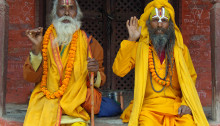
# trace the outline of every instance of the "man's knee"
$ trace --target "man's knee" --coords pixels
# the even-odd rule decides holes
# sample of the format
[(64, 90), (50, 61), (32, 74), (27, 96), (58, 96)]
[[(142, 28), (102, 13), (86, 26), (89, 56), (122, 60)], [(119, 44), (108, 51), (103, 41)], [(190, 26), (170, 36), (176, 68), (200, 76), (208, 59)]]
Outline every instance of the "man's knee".
[(153, 117), (143, 116), (145, 117), (141, 116), (143, 117), (139, 118), (139, 126), (160, 126), (161, 124), (159, 123), (161, 123), (160, 119), (158, 119), (152, 116)]

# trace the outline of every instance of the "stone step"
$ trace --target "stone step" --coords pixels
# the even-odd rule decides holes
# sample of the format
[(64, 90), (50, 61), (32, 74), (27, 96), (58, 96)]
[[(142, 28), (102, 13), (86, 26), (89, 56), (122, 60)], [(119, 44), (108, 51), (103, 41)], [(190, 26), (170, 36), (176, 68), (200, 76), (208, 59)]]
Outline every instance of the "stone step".
[[(121, 120), (120, 121), (119, 117), (105, 117), (103, 118), (95, 118), (95, 126), (127, 126), (127, 124), (123, 124)], [(1, 118), (0, 119), (0, 126), (23, 126), (23, 120), (18, 120), (22, 118), (17, 118), (19, 117), (24, 117), (23, 114), (14, 114), (14, 116), (8, 117), (10, 116), (5, 116)], [(215, 122), (211, 120), (209, 120), (210, 126), (220, 126), (220, 122)]]
[(122, 121), (119, 117), (119, 116), (115, 117), (109, 117), (99, 118), (95, 118), (95, 122), (96, 126), (127, 126), (127, 124), (122, 123)]
[[(6, 104), (6, 115), (4, 117), (0, 118), (0, 126), (21, 126), (23, 125), (23, 121), (26, 113), (27, 107), (27, 105), (10, 104)], [(101, 118), (95, 117), (95, 126), (127, 126), (127, 124), (122, 123), (122, 122), (119, 116), (115, 116), (117, 117), (103, 117)], [(215, 122), (211, 120), (209, 120), (210, 126), (220, 126), (220, 122)], [(209, 112), (210, 112), (209, 108), (205, 108), (207, 109), (204, 109), (206, 113)], [(210, 117), (211, 113), (208, 113), (207, 116), (208, 117)], [(124, 103), (126, 104), (125, 107), (126, 107), (129, 102)]]

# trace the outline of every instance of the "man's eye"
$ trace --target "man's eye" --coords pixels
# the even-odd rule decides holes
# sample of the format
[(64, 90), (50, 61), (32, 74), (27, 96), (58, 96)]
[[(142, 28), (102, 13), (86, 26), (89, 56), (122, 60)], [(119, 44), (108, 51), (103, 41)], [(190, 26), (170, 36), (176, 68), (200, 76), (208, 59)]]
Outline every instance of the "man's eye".
[(157, 18), (153, 19), (153, 22), (158, 22), (159, 20), (160, 19), (155, 19)]
[(168, 22), (168, 20), (166, 19), (162, 19), (162, 22)]
[(60, 6), (59, 9), (63, 9), (62, 10), (66, 8), (64, 6)]
[(74, 9), (74, 6), (69, 6), (70, 9)]
[(156, 22), (160, 19), (157, 18), (152, 19), (153, 22)]

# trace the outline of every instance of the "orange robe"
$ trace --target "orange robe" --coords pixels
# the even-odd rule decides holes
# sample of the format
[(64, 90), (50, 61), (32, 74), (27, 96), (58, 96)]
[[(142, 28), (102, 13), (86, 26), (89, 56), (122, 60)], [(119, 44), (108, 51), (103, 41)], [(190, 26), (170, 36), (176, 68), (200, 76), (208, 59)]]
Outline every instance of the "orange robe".
[[(139, 125), (144, 126), (166, 126), (164, 125), (172, 126), (176, 125), (179, 126), (184, 125), (188, 125), (192, 126), (195, 125), (192, 115), (185, 115), (181, 117), (178, 117), (178, 108), (182, 105), (187, 105), (182, 97), (181, 89), (179, 83), (176, 68), (174, 65), (173, 71), (173, 75), (172, 86), (166, 87), (162, 92), (156, 93), (153, 89), (150, 80), (150, 71), (148, 70), (146, 87), (144, 100), (141, 111), (139, 117)], [(121, 47), (115, 60), (113, 67), (113, 71), (118, 75), (122, 77), (135, 67), (135, 61), (137, 44), (138, 43), (124, 40), (121, 44)], [(161, 78), (165, 78), (166, 66), (166, 61), (164, 60), (162, 64), (154, 49), (153, 52), (155, 63), (155, 68), (158, 74)], [(187, 62), (188, 67), (190, 70), (191, 76), (195, 82), (197, 76), (190, 57), (187, 47), (185, 45), (184, 52), (184, 57)], [(132, 110), (133, 104), (133, 100), (121, 116), (123, 122), (129, 122)], [(157, 91), (161, 90), (164, 86), (160, 85), (152, 78), (152, 83), (154, 87)]]
[(122, 77), (126, 75), (131, 69), (135, 67), (135, 81), (134, 96), (134, 100), (131, 114), (128, 126), (138, 126), (139, 122), (139, 118), (141, 114), (143, 106), (145, 102), (145, 96), (147, 88), (148, 78), (148, 58), (150, 38), (147, 25), (146, 23), (149, 19), (151, 12), (156, 8), (160, 8), (164, 7), (168, 11), (170, 15), (170, 19), (174, 23), (175, 36), (174, 55), (176, 68), (178, 79), (179, 84), (181, 88), (182, 98), (182, 103), (186, 102), (192, 111), (194, 121), (196, 125), (203, 126), (207, 126), (209, 125), (203, 110), (200, 100), (199, 96), (195, 87), (195, 83), (196, 75), (190, 56), (188, 50), (184, 44), (181, 32), (175, 22), (175, 14), (174, 9), (170, 3), (166, 0), (153, 0), (145, 7), (144, 12), (141, 16), (139, 22), (138, 20), (138, 25), (141, 26), (141, 34), (138, 42), (135, 44), (131, 42), (122, 42), (121, 47), (114, 62), (113, 69), (114, 73)]
[[(106, 80), (106, 76), (104, 72), (103, 61), (103, 49), (97, 40), (93, 37), (92, 38), (92, 43), (90, 43), (91, 50), (93, 58), (94, 58), (98, 61), (99, 65), (99, 70), (101, 77), (101, 86), (103, 86)], [(34, 71), (33, 67), (32, 66), (29, 58), (31, 57), (28, 56), (23, 67), (23, 75), (24, 79), (30, 82), (34, 83), (38, 83), (41, 81), (42, 71), (43, 73), (42, 63), (40, 66), (37, 71)]]
[[(84, 119), (82, 120), (87, 121), (90, 119), (89, 115), (80, 105), (85, 102), (87, 90), (87, 85), (86, 87), (88, 73), (87, 66), (87, 36), (80, 30), (76, 32), (78, 35), (75, 60), (74, 62), (74, 66), (68, 86), (62, 97), (62, 98), (51, 99), (47, 99), (43, 94), (40, 89), (40, 84), (42, 73), (42, 64), (36, 72), (35, 72), (30, 63), (29, 58), (26, 61), (24, 67), (24, 79), (28, 81), (37, 83), (37, 84), (31, 96), (29, 103), (28, 109), (25, 117), (24, 126), (55, 126), (53, 125), (59, 126), (60, 124), (62, 113), (72, 117)], [(48, 46), (48, 68), (47, 87), (50, 92), (58, 91), (61, 76), (63, 78), (64, 74), (60, 75), (58, 68), (59, 67), (62, 66), (65, 72), (65, 67), (67, 63), (69, 48), (71, 46), (67, 45), (62, 55), (59, 59), (60, 61), (58, 66), (57, 65), (56, 59), (54, 54), (54, 50), (59, 50), (58, 46), (54, 47), (53, 40), (54, 39), (50, 39)], [(102, 81), (101, 82), (103, 85), (105, 81), (104, 67), (102, 66), (103, 60), (103, 50), (97, 41), (93, 37), (93, 42), (90, 44), (93, 56), (99, 63), (99, 69)], [(49, 34), (52, 36), (56, 36), (54, 27), (53, 29), (53, 33)]]

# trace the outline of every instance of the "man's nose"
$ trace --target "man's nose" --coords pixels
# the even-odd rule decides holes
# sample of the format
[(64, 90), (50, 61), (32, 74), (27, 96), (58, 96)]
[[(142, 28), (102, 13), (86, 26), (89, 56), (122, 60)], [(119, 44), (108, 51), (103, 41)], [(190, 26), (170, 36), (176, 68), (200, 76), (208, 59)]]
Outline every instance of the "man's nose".
[(68, 6), (65, 10), (65, 16), (69, 16), (69, 9)]
[(162, 27), (162, 22), (158, 22), (158, 27), (162, 28), (160, 27)]

